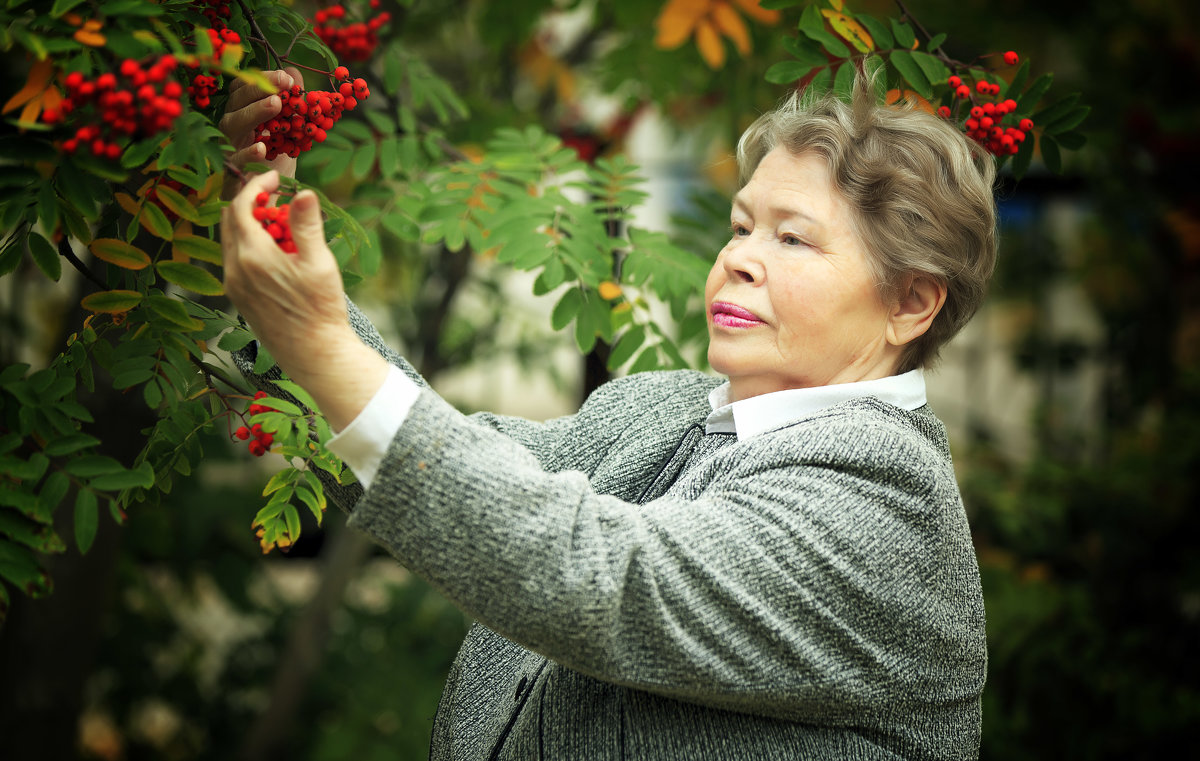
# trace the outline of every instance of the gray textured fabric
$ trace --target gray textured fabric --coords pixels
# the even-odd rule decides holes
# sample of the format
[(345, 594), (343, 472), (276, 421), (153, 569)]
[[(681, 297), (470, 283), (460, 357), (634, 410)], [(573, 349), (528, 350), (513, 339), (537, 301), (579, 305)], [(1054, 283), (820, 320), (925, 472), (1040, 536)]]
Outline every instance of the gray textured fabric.
[[(978, 757), (981, 694), (985, 676), (984, 613), (977, 566), (942, 424), (925, 407), (909, 413), (871, 398), (857, 399), (742, 442), (727, 434), (702, 434), (709, 390), (720, 382), (697, 372), (643, 373), (599, 388), (575, 416), (542, 423), (484, 414), (465, 417), (426, 388), (385, 455), (375, 482), (353, 508), (350, 524), (367, 533), (476, 619), (451, 670), (435, 723), (431, 759), (965, 759)], [(353, 318), (370, 344), (374, 335), (354, 309)], [(409, 374), (412, 367), (377, 345)]]

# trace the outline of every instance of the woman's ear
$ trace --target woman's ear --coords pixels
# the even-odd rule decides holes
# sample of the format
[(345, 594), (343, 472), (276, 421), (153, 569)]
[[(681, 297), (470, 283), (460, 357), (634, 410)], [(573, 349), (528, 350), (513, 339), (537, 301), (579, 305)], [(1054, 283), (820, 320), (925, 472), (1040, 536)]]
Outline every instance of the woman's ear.
[(892, 304), (888, 319), (887, 332), (887, 339), (890, 344), (899, 347), (907, 344), (925, 334), (945, 302), (947, 289), (944, 281), (929, 275), (919, 273), (911, 275), (901, 289), (896, 299)]

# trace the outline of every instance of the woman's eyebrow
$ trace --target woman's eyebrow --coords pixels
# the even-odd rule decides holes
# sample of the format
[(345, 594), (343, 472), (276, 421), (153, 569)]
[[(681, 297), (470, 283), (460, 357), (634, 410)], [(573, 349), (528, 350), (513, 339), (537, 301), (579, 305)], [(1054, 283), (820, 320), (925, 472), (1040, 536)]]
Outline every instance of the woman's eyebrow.
[[(813, 226), (819, 231), (824, 229), (823, 223), (815, 217), (801, 209), (776, 204), (768, 207), (768, 212), (775, 217), (784, 219), (801, 218)], [(734, 196), (730, 204), (735, 209), (739, 208), (744, 211), (749, 211), (749, 205), (740, 194)]]

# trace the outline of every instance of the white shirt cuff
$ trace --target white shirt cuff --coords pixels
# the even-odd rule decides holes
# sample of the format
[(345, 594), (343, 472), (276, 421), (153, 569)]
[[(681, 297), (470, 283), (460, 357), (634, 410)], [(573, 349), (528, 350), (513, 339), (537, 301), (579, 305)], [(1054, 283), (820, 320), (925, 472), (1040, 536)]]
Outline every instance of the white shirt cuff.
[(360, 413), (346, 428), (339, 432), (326, 443), (326, 447), (348, 465), (365, 489), (370, 487), (388, 447), (419, 397), (421, 388), (396, 366), (389, 366), (389, 372), (380, 388)]

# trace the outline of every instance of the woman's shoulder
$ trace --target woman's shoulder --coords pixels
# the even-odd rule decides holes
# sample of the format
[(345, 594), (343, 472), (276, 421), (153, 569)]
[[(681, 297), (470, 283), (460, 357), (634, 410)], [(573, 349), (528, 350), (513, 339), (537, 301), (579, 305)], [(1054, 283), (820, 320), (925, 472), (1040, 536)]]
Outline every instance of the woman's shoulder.
[(845, 473), (856, 473), (874, 480), (910, 482), (924, 490), (939, 490), (956, 484), (945, 429), (927, 405), (915, 410), (905, 410), (870, 396), (839, 403), (812, 415), (763, 434), (755, 445), (763, 459), (778, 466), (797, 464), (832, 468)]

